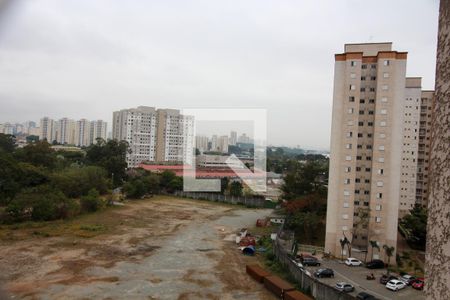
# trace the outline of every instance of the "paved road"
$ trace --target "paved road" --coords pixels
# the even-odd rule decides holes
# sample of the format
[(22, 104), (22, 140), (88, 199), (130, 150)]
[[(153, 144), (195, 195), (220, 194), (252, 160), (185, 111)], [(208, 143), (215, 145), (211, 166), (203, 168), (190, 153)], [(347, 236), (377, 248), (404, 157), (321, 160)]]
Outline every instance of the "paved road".
[[(366, 292), (380, 299), (388, 300), (395, 299), (422, 300), (426, 298), (423, 292), (416, 290), (409, 286), (401, 290), (396, 292), (386, 289), (385, 285), (378, 282), (382, 274), (386, 273), (386, 270), (370, 270), (363, 267), (350, 267), (338, 261), (332, 260), (322, 261), (321, 268), (325, 267), (333, 269), (335, 274), (335, 278), (327, 278), (319, 279), (323, 282), (333, 286), (338, 282), (343, 281), (350, 283), (355, 287), (355, 291), (351, 294), (356, 295), (362, 291)], [(367, 281), (365, 276), (371, 273), (375, 274), (376, 280)], [(321, 267), (306, 267), (312, 273)]]

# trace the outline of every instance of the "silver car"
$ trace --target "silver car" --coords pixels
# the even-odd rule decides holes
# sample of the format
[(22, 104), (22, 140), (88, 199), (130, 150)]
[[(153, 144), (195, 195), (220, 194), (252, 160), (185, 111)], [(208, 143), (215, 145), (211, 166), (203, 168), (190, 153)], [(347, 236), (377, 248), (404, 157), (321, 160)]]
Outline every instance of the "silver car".
[(335, 288), (340, 291), (347, 292), (353, 292), (354, 290), (354, 286), (349, 283), (343, 282), (338, 282), (337, 284), (336, 282)]

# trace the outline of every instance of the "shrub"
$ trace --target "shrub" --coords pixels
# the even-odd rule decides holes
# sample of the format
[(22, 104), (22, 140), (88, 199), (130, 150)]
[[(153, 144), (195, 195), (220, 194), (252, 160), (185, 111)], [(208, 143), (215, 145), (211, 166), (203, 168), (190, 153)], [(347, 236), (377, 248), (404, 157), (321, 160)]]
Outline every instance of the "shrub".
[(23, 221), (27, 220), (40, 221), (47, 221), (57, 219), (70, 217), (78, 213), (78, 207), (76, 203), (73, 199), (68, 199), (61, 191), (52, 188), (46, 185), (33, 188), (27, 189), (20, 193), (11, 201), (6, 209), (6, 211), (11, 221)]
[(86, 196), (81, 197), (81, 198), (80, 202), (82, 211), (87, 212), (94, 212), (98, 210), (101, 206), (102, 203), (100, 197), (99, 192), (95, 189), (91, 189)]

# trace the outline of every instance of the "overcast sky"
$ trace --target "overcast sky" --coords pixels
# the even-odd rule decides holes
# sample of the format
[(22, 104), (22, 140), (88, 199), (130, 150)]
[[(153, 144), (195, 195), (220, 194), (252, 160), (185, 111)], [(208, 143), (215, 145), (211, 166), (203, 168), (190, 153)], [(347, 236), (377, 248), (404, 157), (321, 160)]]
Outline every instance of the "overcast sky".
[(0, 122), (20, 122), (28, 120), (39, 120), (42, 116), (99, 119), (111, 122), (112, 111), (142, 105), (164, 108), (199, 108), (203, 107), (250, 108), (266, 108), (268, 116), (268, 143), (317, 148), (329, 148), (330, 135), (334, 60), (334, 54), (342, 52), (344, 43), (393, 41), (395, 50), (408, 52), (407, 76), (423, 76), (423, 88), (433, 89), (434, 85), (438, 8), (438, 0), (403, 1), (395, 0), (369, 2), (365, 1), (281, 1), (247, 0), (227, 1), (169, 1), (127, 1), (15, 0), (4, 5), (0, 15)]

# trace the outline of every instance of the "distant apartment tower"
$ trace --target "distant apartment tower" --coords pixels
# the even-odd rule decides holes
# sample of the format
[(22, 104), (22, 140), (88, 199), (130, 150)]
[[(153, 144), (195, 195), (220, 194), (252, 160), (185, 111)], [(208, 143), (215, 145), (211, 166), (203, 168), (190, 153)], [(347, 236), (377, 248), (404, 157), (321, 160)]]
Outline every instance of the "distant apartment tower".
[(75, 145), (81, 147), (85, 147), (90, 145), (90, 136), (91, 130), (90, 121), (86, 119), (81, 119), (76, 122), (75, 135)]
[(144, 161), (155, 161), (156, 157), (156, 111), (154, 107), (139, 106), (139, 107), (117, 111), (113, 113), (113, 127), (112, 138), (114, 139), (128, 141), (130, 153), (127, 154), (126, 159), (129, 167), (133, 167)]
[(228, 153), (228, 151), (229, 141), (228, 136), (224, 135), (226, 136), (221, 136), (218, 138), (217, 149), (220, 152), (224, 153)]
[(156, 162), (175, 162), (192, 161), (193, 155), (194, 138), (193, 133), (193, 117), (181, 115), (178, 110), (164, 109), (157, 110), (152, 107), (141, 106), (136, 108), (120, 110), (113, 113), (113, 130), (112, 135), (113, 139), (128, 141), (130, 153), (127, 154), (127, 162), (129, 167), (134, 167), (145, 161)]
[(244, 133), (240, 136), (239, 135), (238, 142), (241, 143), (250, 143), (251, 141), (250, 137), (248, 136)]
[[(345, 44), (345, 53), (335, 55), (335, 65), (329, 182), (325, 250), (336, 256), (341, 256), (340, 240), (345, 237), (350, 240), (354, 249), (352, 255), (364, 259), (364, 251), (370, 251), (369, 241), (376, 241), (379, 246), (387, 245), (396, 247), (402, 165), (404, 105), (406, 80), (406, 66), (407, 52), (392, 51), (392, 43), (371, 43), (369, 44)], [(382, 251), (369, 252), (369, 258), (376, 258), (383, 255)], [(349, 255), (345, 249), (342, 254)]]
[(231, 131), (230, 135), (229, 144), (230, 145), (231, 145), (235, 146), (237, 143), (237, 132), (235, 131)]
[(195, 137), (196, 143), (196, 149), (197, 149), (202, 153), (208, 151), (208, 137), (204, 136), (197, 136)]
[(179, 110), (169, 109), (157, 109), (157, 139), (156, 146), (157, 144), (156, 160), (159, 162), (165, 162), (169, 161), (174, 162), (188, 162), (192, 163), (194, 147), (194, 136), (193, 132), (194, 124), (194, 117), (181, 114)]
[(63, 118), (56, 121), (56, 141), (60, 144), (66, 144), (73, 145), (77, 142), (75, 142), (76, 123), (74, 120), (66, 118)]
[(90, 133), (89, 138), (90, 140), (90, 144), (95, 144), (97, 140), (98, 139), (102, 139), (106, 141), (107, 139), (107, 122), (106, 122), (102, 120), (95, 120), (90, 122)]
[(49, 143), (51, 143), (56, 140), (56, 125), (54, 121), (48, 117), (42, 117), (40, 121), (40, 132), (39, 136), (40, 140), (45, 140)]
[(218, 136), (216, 135), (214, 135), (211, 137), (209, 150), (214, 151), (218, 151)]
[(431, 125), (433, 116), (432, 112), (434, 107), (435, 95), (434, 91), (430, 91), (422, 91), (421, 95), (419, 128), (417, 165), (416, 186), (416, 203), (425, 207), (428, 205), (429, 181), (430, 160), (431, 138)]

